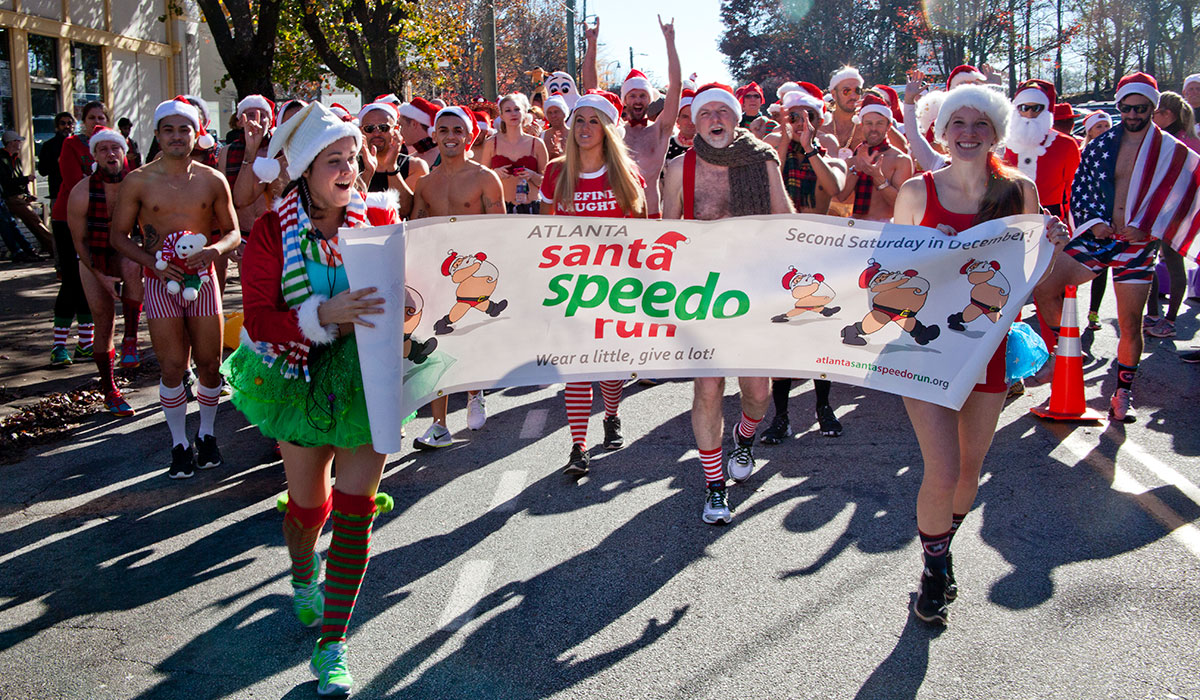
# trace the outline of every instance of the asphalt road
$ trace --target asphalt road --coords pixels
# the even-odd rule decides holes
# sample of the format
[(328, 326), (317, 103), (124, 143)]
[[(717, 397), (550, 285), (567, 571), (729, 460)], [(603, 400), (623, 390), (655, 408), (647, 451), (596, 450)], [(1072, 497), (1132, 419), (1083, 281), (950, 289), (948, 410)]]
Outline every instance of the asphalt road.
[[(1027, 414), (1049, 391), (1040, 388), (1008, 404), (989, 456), (977, 504), (953, 543), (961, 592), (946, 630), (928, 628), (908, 613), (920, 565), (914, 510), (921, 469), (916, 443), (898, 398), (839, 385), (833, 393), (846, 433), (823, 439), (811, 424), (811, 383), (798, 386), (791, 401), (796, 438), (778, 447), (759, 447), (757, 474), (730, 492), (737, 516), (728, 528), (701, 524), (703, 486), (689, 424), (690, 383), (628, 388), (622, 411), (628, 447), (595, 457), (591, 476), (577, 483), (558, 474), (570, 448), (560, 386), (506, 390), (489, 395), (489, 421), (480, 433), (466, 431), (462, 396), (451, 402), (457, 445), (439, 452), (392, 455), (382, 484), (398, 506), (376, 522), (371, 565), (351, 625), (350, 648), (358, 698), (1200, 698), (1200, 463), (1199, 370), (1176, 357), (1193, 343), (1150, 340), (1135, 391), (1142, 419), (1132, 426), (1072, 427), (1042, 423)], [(316, 634), (297, 624), (290, 610), (287, 560), (274, 501), (286, 484), (268, 443), (226, 403), (217, 421), (227, 465), (180, 483), (165, 478), (169, 437), (150, 388), (130, 396), (140, 414), (130, 421), (97, 416), (63, 442), (37, 449), (3, 471), (0, 528), (0, 698), (306, 698), (316, 696), (307, 663)], [(1085, 336), (1088, 398), (1099, 409), (1114, 388), (1115, 312), (1110, 292), (1105, 329)], [(1198, 306), (1186, 305), (1179, 321), (1181, 339), (1196, 335)], [(738, 414), (732, 381), (725, 408), (727, 421)], [(424, 415), (408, 428), (410, 439), (429, 424)], [(592, 441), (600, 442), (599, 414), (593, 418)]]

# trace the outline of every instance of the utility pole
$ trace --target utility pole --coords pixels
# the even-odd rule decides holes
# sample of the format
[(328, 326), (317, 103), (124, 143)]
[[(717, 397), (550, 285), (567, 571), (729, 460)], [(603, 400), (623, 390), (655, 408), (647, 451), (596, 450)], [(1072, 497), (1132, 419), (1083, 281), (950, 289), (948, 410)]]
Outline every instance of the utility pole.
[(573, 78), (577, 79), (576, 31), (575, 6), (575, 0), (569, 0), (566, 9), (567, 60), (567, 71)]
[(485, 98), (493, 101), (498, 98), (496, 63), (495, 18), (494, 0), (486, 0), (486, 9), (483, 35), (482, 82), (482, 88)]
[(629, 47), (630, 59), (630, 67), (631, 71), (634, 70), (634, 54), (633, 47), (631, 46)]

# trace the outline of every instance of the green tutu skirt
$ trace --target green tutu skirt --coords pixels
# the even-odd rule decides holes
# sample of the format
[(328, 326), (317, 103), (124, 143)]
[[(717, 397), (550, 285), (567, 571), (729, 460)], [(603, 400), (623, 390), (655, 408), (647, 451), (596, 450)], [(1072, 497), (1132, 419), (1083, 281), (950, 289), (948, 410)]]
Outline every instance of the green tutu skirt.
[(265, 436), (304, 447), (329, 446), (349, 449), (372, 443), (356, 340), (353, 335), (347, 335), (327, 346), (315, 347), (309, 358), (310, 381), (284, 378), (278, 366), (285, 361), (281, 358), (272, 366), (265, 364), (262, 357), (245, 345), (241, 346), (222, 363), (221, 370), (232, 389), (231, 401)]

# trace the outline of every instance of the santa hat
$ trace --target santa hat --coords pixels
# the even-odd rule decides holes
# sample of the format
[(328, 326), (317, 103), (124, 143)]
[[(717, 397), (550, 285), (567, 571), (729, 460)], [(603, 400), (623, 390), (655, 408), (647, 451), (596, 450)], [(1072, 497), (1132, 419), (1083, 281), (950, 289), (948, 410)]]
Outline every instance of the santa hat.
[(781, 100), (788, 92), (792, 92), (801, 89), (799, 83), (792, 81), (788, 81), (783, 83), (777, 88), (776, 93), (778, 99)]
[(1196, 73), (1187, 76), (1183, 81), (1182, 90), (1186, 90), (1188, 86), (1194, 83), (1200, 83), (1200, 73)]
[(984, 114), (991, 123), (996, 134), (997, 146), (1003, 144), (1006, 139), (1012, 106), (999, 92), (981, 85), (962, 85), (947, 92), (934, 123), (934, 133), (936, 141), (946, 144), (945, 132), (950, 120), (954, 113), (963, 108), (970, 107)]
[(440, 107), (423, 98), (418, 96), (408, 103), (401, 103), (397, 109), (399, 116), (410, 118), (427, 127), (432, 127)]
[(252, 167), (255, 174), (261, 182), (273, 182), (279, 175), (279, 163), (276, 157), (281, 151), (287, 159), (287, 173), (290, 180), (296, 180), (304, 173), (320, 152), (340, 139), (351, 137), (354, 141), (353, 152), (357, 153), (362, 143), (362, 132), (353, 124), (344, 121), (319, 101), (307, 105), (280, 126), (272, 137), (266, 158), (257, 158)]
[[(455, 117), (463, 121), (469, 130), (468, 146), (473, 143), (480, 130), (473, 113), (465, 107), (455, 105), (451, 105), (443, 108), (436, 112), (433, 122), (435, 126), (442, 117), (451, 116)], [(435, 127), (431, 127), (430, 134), (432, 135)]]
[(459, 257), (456, 251), (450, 250), (448, 253), (441, 266), (441, 274), (444, 276), (451, 276), (451, 266), (455, 260)]
[(1018, 88), (1012, 101), (1014, 105), (1033, 104), (1038, 104), (1049, 110), (1053, 108), (1057, 101), (1057, 94), (1054, 85), (1047, 81), (1039, 79), (1029, 79), (1022, 83)]
[(475, 119), (477, 129), (476, 133), (484, 133), (488, 136), (494, 135), (495, 131), (489, 122), (490, 118), (489, 114), (485, 111), (481, 110), (470, 110)]
[(916, 111), (918, 122), (918, 127), (922, 133), (929, 131), (935, 121), (941, 105), (947, 93), (941, 90), (936, 90), (923, 95), (918, 101), (916, 107)]
[(264, 96), (256, 94), (251, 94), (239, 101), (236, 107), (236, 117), (240, 118), (245, 111), (249, 109), (260, 109), (264, 111), (273, 119), (275, 112), (275, 104)]
[(1126, 96), (1137, 94), (1146, 97), (1154, 106), (1158, 105), (1160, 94), (1155, 78), (1143, 72), (1135, 72), (1120, 79), (1118, 83), (1114, 102), (1120, 103)]
[(756, 82), (752, 82), (747, 85), (738, 88), (735, 93), (735, 96), (740, 103), (747, 95), (755, 95), (763, 102), (765, 102), (765, 98), (761, 88)]
[(789, 267), (789, 269), (783, 276), (781, 281), (784, 289), (791, 289), (791, 283), (797, 274), (797, 270), (793, 267)]
[(948, 91), (967, 81), (971, 81), (986, 82), (986, 77), (978, 69), (971, 65), (964, 64), (956, 67), (951, 71), (947, 78), (946, 89)]
[(1073, 107), (1068, 103), (1058, 103), (1054, 105), (1053, 114), (1053, 119), (1055, 122), (1068, 120), (1073, 121), (1079, 118), (1080, 115), (1074, 111)]
[(375, 102), (380, 102), (390, 104), (397, 107), (404, 103), (399, 97), (392, 93), (383, 94), (376, 97)]
[(684, 88), (681, 92), (679, 107), (679, 109), (683, 109), (685, 107), (689, 107), (693, 102), (696, 93), (694, 89)]
[(355, 121), (356, 119), (355, 115), (350, 112), (344, 105), (335, 102), (329, 105), (329, 109), (336, 115), (344, 121)]
[(1100, 109), (1086, 116), (1083, 123), (1083, 127), (1085, 132), (1089, 131), (1099, 123), (1103, 122), (1107, 124), (1111, 127), (1112, 123), (1112, 119), (1110, 115)]
[[(967, 274), (973, 266), (977, 263), (976, 259), (970, 258), (960, 269), (960, 274)], [(979, 262), (988, 266), (993, 270), (998, 271), (1001, 269), (1000, 263), (994, 260), (989, 262), (985, 261), (977, 261)]]
[(740, 122), (742, 115), (740, 102), (735, 96), (733, 90), (730, 86), (713, 82), (699, 88), (692, 102), (692, 111), (693, 119), (704, 106), (713, 103), (719, 103), (727, 106), (736, 114), (736, 121)]
[(128, 146), (126, 139), (119, 133), (105, 126), (97, 125), (93, 131), (87, 142), (90, 152), (94, 158), (98, 146), (103, 143), (108, 142), (118, 145), (124, 150), (127, 150)]
[(621, 100), (624, 101), (631, 90), (638, 89), (646, 91), (650, 97), (651, 102), (656, 100), (658, 95), (657, 91), (647, 78), (644, 73), (636, 69), (632, 69), (629, 73), (622, 84), (620, 95)]
[(215, 139), (207, 133), (202, 122), (200, 110), (185, 97), (181, 95), (173, 99), (160, 103), (155, 110), (154, 119), (156, 130), (162, 119), (172, 116), (181, 116), (188, 120), (192, 125), (197, 135), (196, 145), (203, 150), (211, 149), (215, 144)]
[(685, 78), (681, 82), (681, 89), (689, 89), (694, 92), (697, 85), (697, 73), (693, 72), (689, 77)]
[(868, 260), (868, 266), (860, 275), (858, 283), (860, 288), (865, 289), (869, 288), (871, 280), (881, 271), (881, 264), (873, 259)]
[(306, 101), (299, 99), (290, 99), (282, 104), (275, 114), (274, 123), (274, 127), (278, 128), (284, 119), (284, 115), (293, 104), (298, 104), (301, 108), (307, 105)]
[(850, 80), (854, 80), (859, 88), (866, 84), (858, 69), (850, 66), (845, 66), (832, 74), (829, 85), (829, 92), (833, 92), (837, 85), (845, 81)]
[(859, 123), (862, 117), (868, 114), (877, 114), (887, 117), (890, 123), (894, 121), (894, 116), (890, 105), (884, 99), (873, 93), (867, 93), (860, 104), (859, 112), (853, 117), (854, 123)]
[(782, 99), (782, 107), (785, 111), (797, 107), (802, 107), (810, 109), (821, 115), (822, 123), (828, 125), (832, 120), (832, 115), (828, 110), (827, 105), (823, 98), (821, 90), (814, 84), (806, 82), (798, 83), (799, 89), (786, 93)]
[(581, 108), (590, 107), (602, 113), (614, 124), (618, 124), (621, 112), (623, 108), (621, 101), (614, 93), (590, 88), (586, 93), (579, 97), (572, 112), (573, 113)]
[(565, 116), (569, 114), (570, 110), (565, 99), (560, 95), (555, 94), (546, 99), (543, 104), (543, 113), (546, 114), (551, 107), (555, 107), (561, 110)]
[(361, 122), (366, 115), (373, 111), (380, 111), (393, 119), (397, 119), (399, 115), (396, 105), (389, 102), (376, 101), (367, 104), (360, 109), (357, 115), (357, 119)]

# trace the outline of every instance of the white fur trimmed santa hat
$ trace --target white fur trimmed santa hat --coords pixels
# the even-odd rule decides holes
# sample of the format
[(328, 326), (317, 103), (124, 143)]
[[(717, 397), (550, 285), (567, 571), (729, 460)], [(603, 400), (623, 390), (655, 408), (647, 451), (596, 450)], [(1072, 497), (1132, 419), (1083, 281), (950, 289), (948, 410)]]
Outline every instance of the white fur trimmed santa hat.
[(196, 146), (207, 151), (215, 146), (215, 139), (207, 133), (204, 120), (200, 109), (196, 106), (183, 94), (173, 99), (160, 103), (155, 110), (154, 119), (156, 130), (162, 119), (172, 116), (181, 116), (188, 120), (192, 125), (197, 135)]
[(555, 94), (551, 96), (544, 101), (543, 108), (543, 113), (546, 113), (551, 107), (555, 107), (561, 110), (565, 118), (569, 114), (570, 110), (565, 99), (560, 95)]
[(239, 101), (236, 108), (236, 117), (240, 118), (245, 111), (249, 109), (261, 109), (267, 113), (272, 120), (275, 114), (275, 104), (262, 95), (256, 94), (251, 94)]
[[(443, 108), (436, 112), (433, 122), (435, 126), (443, 117), (450, 116), (456, 117), (465, 123), (469, 133), (468, 140), (466, 145), (468, 150), (473, 143), (479, 132), (480, 127), (475, 116), (468, 108), (456, 105), (452, 105)], [(432, 136), (434, 130), (431, 126), (430, 132)]]
[(1012, 106), (1001, 93), (984, 85), (960, 85), (947, 92), (934, 123), (934, 134), (936, 141), (947, 145), (946, 129), (954, 113), (963, 108), (972, 108), (985, 115), (992, 125), (996, 135), (996, 146), (1002, 145), (1006, 141)]
[(1041, 104), (1045, 109), (1052, 110), (1057, 101), (1057, 93), (1053, 84), (1047, 81), (1039, 79), (1029, 79), (1022, 83), (1017, 89), (1012, 101), (1014, 105), (1033, 104)]
[(890, 105), (887, 101), (875, 94), (870, 92), (865, 95), (860, 103), (858, 112), (853, 118), (854, 123), (860, 123), (862, 117), (868, 114), (878, 114), (886, 117), (892, 123), (896, 122)]
[(438, 106), (427, 100), (419, 96), (414, 98), (411, 102), (400, 104), (397, 109), (399, 116), (407, 117), (427, 127), (432, 127), (436, 116), (439, 110)]
[(844, 66), (832, 74), (829, 85), (829, 92), (833, 92), (837, 85), (848, 80), (852, 80), (860, 87), (864, 86), (865, 82), (861, 74), (856, 67), (848, 66)]
[(362, 136), (360, 130), (352, 123), (344, 121), (327, 107), (319, 102), (314, 102), (307, 105), (281, 125), (272, 137), (266, 158), (257, 158), (253, 165), (254, 174), (263, 182), (272, 182), (279, 176), (280, 166), (276, 157), (281, 151), (288, 161), (287, 172), (289, 179), (294, 180), (301, 176), (321, 151), (342, 138), (350, 137), (354, 139), (354, 153), (360, 148)]
[(1160, 94), (1156, 80), (1153, 76), (1143, 72), (1135, 72), (1120, 79), (1118, 83), (1114, 101), (1120, 103), (1125, 97), (1135, 94), (1144, 96), (1156, 107), (1159, 102)]
[(101, 144), (106, 142), (115, 144), (119, 146), (124, 150), (127, 150), (128, 146), (126, 139), (120, 133), (105, 126), (97, 125), (88, 140), (88, 148), (94, 159), (97, 147)]
[(814, 111), (821, 117), (821, 123), (827, 125), (832, 122), (832, 115), (829, 111), (821, 90), (814, 84), (807, 82), (797, 82), (798, 89), (785, 93), (782, 98), (782, 107), (784, 112), (800, 106)]
[(740, 102), (735, 95), (734, 90), (730, 86), (713, 82), (700, 87), (692, 101), (692, 116), (694, 120), (703, 107), (709, 104), (716, 103), (724, 104), (733, 111), (736, 117), (736, 121), (740, 122), (742, 115), (742, 110)]
[(373, 111), (379, 111), (391, 117), (393, 121), (398, 120), (399, 114), (396, 104), (388, 102), (376, 101), (364, 105), (357, 114), (357, 119), (361, 122), (366, 115)]
[(582, 108), (590, 107), (604, 114), (620, 131), (621, 129), (620, 117), (623, 107), (620, 98), (613, 93), (596, 89), (590, 89), (584, 94), (579, 96), (572, 113)]
[(968, 64), (964, 64), (955, 67), (947, 77), (946, 90), (950, 90), (967, 81), (976, 81), (981, 83), (986, 82), (986, 78), (980, 70), (973, 66)]
[(1111, 128), (1112, 122), (1111, 116), (1102, 110), (1097, 110), (1087, 115), (1084, 120), (1083, 127), (1085, 133), (1098, 124), (1102, 122), (1108, 124)]
[(622, 84), (620, 95), (622, 101), (624, 101), (631, 90), (638, 89), (646, 91), (650, 97), (651, 102), (655, 101), (658, 97), (658, 92), (645, 75), (644, 73), (636, 69), (632, 69), (629, 73)]

